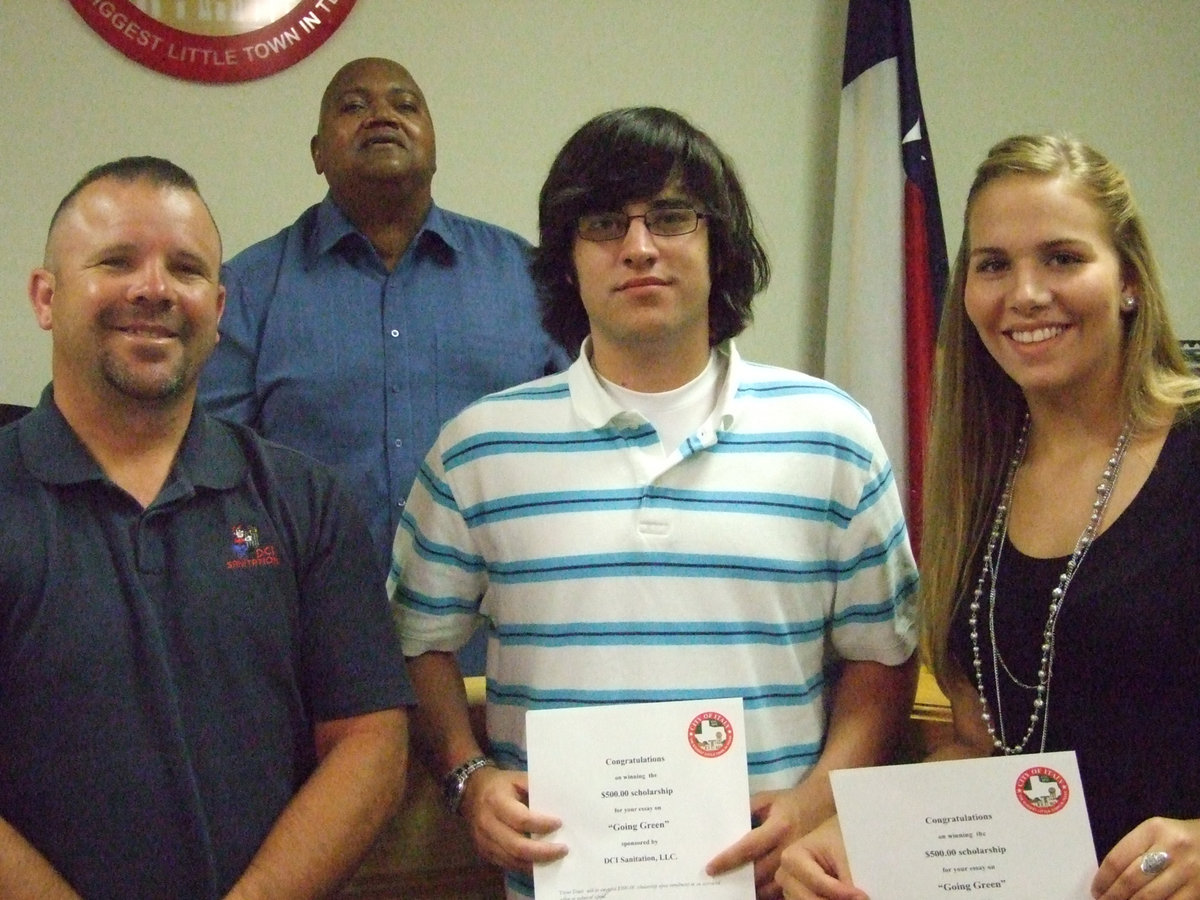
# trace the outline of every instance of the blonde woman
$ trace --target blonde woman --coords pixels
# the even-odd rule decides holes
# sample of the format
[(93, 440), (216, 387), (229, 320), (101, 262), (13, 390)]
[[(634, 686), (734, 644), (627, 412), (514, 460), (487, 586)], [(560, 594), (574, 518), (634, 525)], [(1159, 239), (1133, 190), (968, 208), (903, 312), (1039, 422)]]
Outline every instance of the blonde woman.
[[(1200, 384), (1188, 371), (1167, 317), (1159, 274), (1126, 179), (1105, 157), (1077, 140), (1054, 136), (1016, 136), (993, 146), (972, 184), (939, 337), (940, 357), (927, 476), (921, 589), (924, 651), (952, 705), (955, 738), (931, 756), (940, 759), (1059, 750), (1077, 751), (1100, 867), (1091, 888), (1104, 900), (1200, 897), (1200, 525), (1200, 417), (1193, 417)], [(863, 899), (866, 895), (852, 886), (836, 819), (788, 848), (778, 878), (787, 898)]]

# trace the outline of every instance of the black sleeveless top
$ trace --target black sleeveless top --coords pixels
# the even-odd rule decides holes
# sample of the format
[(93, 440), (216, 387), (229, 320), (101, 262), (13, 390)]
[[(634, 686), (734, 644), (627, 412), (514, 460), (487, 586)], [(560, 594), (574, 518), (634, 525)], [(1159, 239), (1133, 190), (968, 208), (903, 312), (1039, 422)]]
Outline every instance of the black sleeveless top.
[[(1130, 506), (1093, 544), (1069, 588), (1058, 620), (1047, 716), (1026, 745), (1025, 752), (1037, 752), (1046, 727), (1045, 751), (1076, 750), (1097, 853), (1100, 860), (1130, 830), (1148, 817), (1200, 818), (1200, 418), (1174, 426), (1148, 480)], [(1045, 560), (1027, 557), (1007, 542), (1002, 552), (995, 613), (996, 640), (1002, 660), (1019, 680), (1035, 686), (1050, 595), (1069, 557)], [(1008, 745), (1018, 743), (1028, 728), (1034, 692), (1017, 686), (1000, 668), (999, 680)], [(974, 685), (967, 596), (960, 603), (951, 626), (950, 653)], [(987, 698), (999, 733), (986, 586), (979, 615), (979, 640)], [(973, 592), (981, 560), (977, 560), (969, 583)]]

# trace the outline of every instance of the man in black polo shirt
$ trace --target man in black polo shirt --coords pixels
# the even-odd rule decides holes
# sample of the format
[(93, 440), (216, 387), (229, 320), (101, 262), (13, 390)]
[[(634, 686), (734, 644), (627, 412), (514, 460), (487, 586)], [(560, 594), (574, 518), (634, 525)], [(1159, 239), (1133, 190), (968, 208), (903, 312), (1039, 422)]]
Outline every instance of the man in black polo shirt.
[(138, 156), (95, 168), (67, 195), (51, 221), (44, 265), (31, 274), (29, 292), (37, 322), (52, 334), (52, 382), (33, 411), (0, 435), (0, 691), (0, 898), (306, 898), (327, 896), (348, 876), (402, 795), (406, 757), (406, 710), (411, 698), (366, 525), (329, 472), (300, 455), (208, 417), (194, 405), (198, 372), (215, 345), (225, 292), (218, 282), (222, 248), (215, 224), (190, 175), (165, 160)]

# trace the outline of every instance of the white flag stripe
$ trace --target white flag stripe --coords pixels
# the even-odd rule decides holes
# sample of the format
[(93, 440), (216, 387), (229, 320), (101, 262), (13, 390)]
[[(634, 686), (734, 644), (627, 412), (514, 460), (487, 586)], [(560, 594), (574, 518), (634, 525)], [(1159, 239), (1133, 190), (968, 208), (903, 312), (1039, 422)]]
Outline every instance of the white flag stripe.
[[(900, 151), (900, 126), (897, 112), (898, 64), (894, 56), (870, 68), (843, 89), (841, 101), (824, 377), (846, 390), (870, 411), (893, 467), (902, 499), (908, 497), (905, 385), (905, 295), (903, 241), (903, 194), (905, 178)], [(895, 223), (881, 229), (880, 223)]]

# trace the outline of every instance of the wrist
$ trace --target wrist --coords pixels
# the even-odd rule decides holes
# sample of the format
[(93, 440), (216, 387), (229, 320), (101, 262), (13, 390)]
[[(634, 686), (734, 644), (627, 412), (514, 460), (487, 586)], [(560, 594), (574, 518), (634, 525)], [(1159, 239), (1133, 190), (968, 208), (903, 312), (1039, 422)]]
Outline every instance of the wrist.
[(495, 761), (485, 756), (476, 756), (460, 764), (442, 778), (441, 784), (443, 797), (447, 807), (451, 813), (457, 814), (460, 809), (468, 780), (482, 768), (496, 766)]

